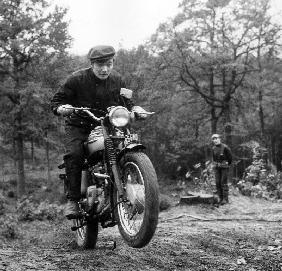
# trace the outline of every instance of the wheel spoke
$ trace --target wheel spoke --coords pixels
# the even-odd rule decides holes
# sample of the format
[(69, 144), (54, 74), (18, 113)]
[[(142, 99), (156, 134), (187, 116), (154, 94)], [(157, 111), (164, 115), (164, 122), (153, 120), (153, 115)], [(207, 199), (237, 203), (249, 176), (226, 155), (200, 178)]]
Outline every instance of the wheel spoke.
[(125, 203), (120, 204), (118, 208), (119, 215), (120, 217), (121, 223), (124, 229), (128, 234), (133, 236), (137, 234), (141, 228), (144, 217), (145, 203), (145, 190), (143, 177), (139, 168), (135, 163), (129, 161), (124, 167), (124, 182), (125, 188), (129, 202), (130, 202), (130, 207)]
[(77, 235), (78, 235), (80, 239), (85, 239), (85, 227), (87, 226), (80, 227), (83, 222), (83, 220), (81, 219), (75, 219), (75, 226), (79, 227), (77, 230)]

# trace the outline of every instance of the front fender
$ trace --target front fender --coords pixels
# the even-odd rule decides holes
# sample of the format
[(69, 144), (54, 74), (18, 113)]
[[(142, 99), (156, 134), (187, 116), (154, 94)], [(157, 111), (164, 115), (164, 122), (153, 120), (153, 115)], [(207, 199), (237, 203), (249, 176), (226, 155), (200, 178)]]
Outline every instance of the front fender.
[(126, 146), (126, 147), (122, 149), (118, 155), (118, 160), (120, 160), (123, 155), (128, 152), (131, 151), (143, 150), (147, 148), (143, 145), (139, 143), (132, 143)]

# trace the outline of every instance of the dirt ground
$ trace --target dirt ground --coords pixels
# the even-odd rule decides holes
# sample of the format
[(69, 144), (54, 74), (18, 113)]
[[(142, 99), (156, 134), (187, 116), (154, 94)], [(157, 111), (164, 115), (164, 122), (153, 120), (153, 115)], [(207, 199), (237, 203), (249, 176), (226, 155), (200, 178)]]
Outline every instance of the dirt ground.
[[(111, 270), (190, 270), (194, 271), (201, 270), (245, 270), (252, 271), (259, 270), (263, 271), (282, 270), (282, 203), (274, 203), (260, 199), (252, 199), (238, 195), (233, 195), (229, 204), (216, 208), (211, 205), (195, 205), (175, 206), (160, 213), (158, 228), (154, 237), (149, 245), (141, 249), (134, 249), (127, 246), (123, 241), (116, 227), (100, 230), (99, 237), (96, 250), (81, 250), (76, 245), (73, 232), (70, 231), (70, 221), (58, 220), (52, 222), (40, 221), (28, 222), (19, 224), (20, 234), (18, 238), (10, 240), (0, 239), (0, 270), (14, 271), (19, 270)], [(116, 248), (112, 245), (116, 242)]]

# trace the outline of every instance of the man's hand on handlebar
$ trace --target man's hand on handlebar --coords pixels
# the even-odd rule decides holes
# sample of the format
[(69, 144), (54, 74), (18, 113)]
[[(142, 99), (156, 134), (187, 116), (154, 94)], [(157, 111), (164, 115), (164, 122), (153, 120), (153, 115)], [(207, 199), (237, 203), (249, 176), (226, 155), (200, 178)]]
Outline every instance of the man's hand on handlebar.
[(72, 114), (72, 113), (76, 113), (83, 112), (89, 113), (91, 112), (86, 112), (92, 108), (84, 107), (75, 107), (71, 105), (67, 104), (64, 105), (62, 105), (57, 108), (57, 113), (63, 116), (68, 116)]
[(141, 120), (145, 119), (150, 115), (154, 114), (154, 112), (149, 112), (144, 109), (140, 106), (133, 106), (132, 111), (134, 116), (136, 116), (136, 118)]
[(67, 116), (71, 115), (74, 111), (73, 107), (71, 105), (67, 104), (63, 105), (61, 105), (57, 108), (57, 112), (58, 114), (63, 116)]

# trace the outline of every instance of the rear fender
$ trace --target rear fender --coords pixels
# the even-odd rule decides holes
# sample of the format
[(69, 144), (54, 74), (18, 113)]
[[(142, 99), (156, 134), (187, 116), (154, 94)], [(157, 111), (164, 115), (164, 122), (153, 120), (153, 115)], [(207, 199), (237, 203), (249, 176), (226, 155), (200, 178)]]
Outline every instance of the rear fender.
[(147, 148), (144, 145), (136, 143), (131, 143), (121, 150), (121, 151), (118, 155), (118, 160), (119, 160), (126, 154), (124, 153), (135, 151), (144, 150)]

